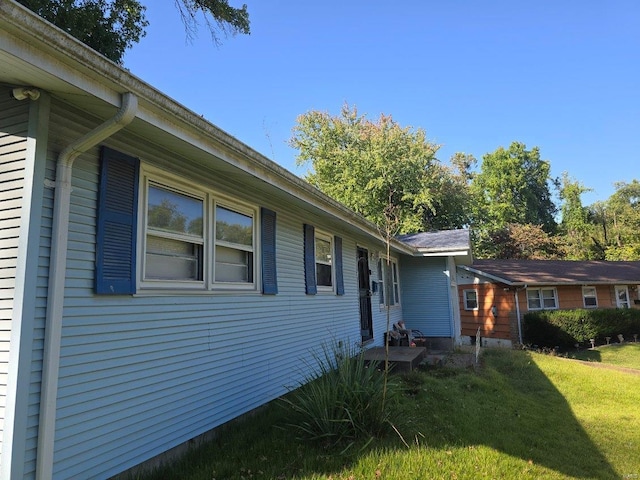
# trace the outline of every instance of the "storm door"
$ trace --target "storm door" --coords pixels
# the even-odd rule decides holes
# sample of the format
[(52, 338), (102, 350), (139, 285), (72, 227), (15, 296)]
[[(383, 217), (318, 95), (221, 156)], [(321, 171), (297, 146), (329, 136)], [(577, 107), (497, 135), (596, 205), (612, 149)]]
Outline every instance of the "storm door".
[(628, 289), (626, 285), (616, 285), (615, 287), (616, 303), (618, 308), (630, 308), (630, 305)]
[(370, 274), (368, 259), (368, 252), (365, 248), (358, 247), (357, 251), (358, 261), (359, 302), (361, 334), (362, 343), (373, 338), (372, 309), (371, 303)]

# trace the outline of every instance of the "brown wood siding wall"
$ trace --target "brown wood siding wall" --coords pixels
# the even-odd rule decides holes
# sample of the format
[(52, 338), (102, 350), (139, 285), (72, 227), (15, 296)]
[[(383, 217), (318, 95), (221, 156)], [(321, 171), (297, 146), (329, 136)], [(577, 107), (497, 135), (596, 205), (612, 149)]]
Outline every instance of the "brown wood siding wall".
[[(515, 340), (513, 336), (512, 322), (517, 321), (515, 304), (513, 292), (505, 291), (503, 286), (492, 284), (474, 284), (472, 285), (462, 285), (458, 286), (461, 317), (461, 335), (466, 336), (475, 336), (479, 326), (481, 330), (480, 334), (484, 337), (517, 341), (517, 322), (515, 332)], [(465, 310), (464, 290), (475, 290), (478, 294), (478, 310)], [(497, 316), (493, 315), (491, 310), (494, 305), (497, 310)]]
[[(458, 286), (461, 317), (461, 335), (466, 336), (475, 336), (478, 328), (481, 327), (481, 335), (488, 338), (507, 339), (515, 343), (519, 341), (518, 321), (514, 293), (513, 291), (505, 291), (506, 286), (501, 284), (475, 284)], [(571, 309), (584, 308), (582, 286), (556, 286), (559, 309)], [(598, 308), (616, 308), (615, 285), (595, 285)], [(478, 294), (478, 310), (465, 310), (464, 297), (464, 290), (476, 290)], [(528, 312), (527, 294), (525, 289), (517, 291), (521, 317)], [(640, 308), (640, 304), (635, 304), (634, 300), (640, 300), (640, 292), (636, 285), (628, 285), (630, 303), (632, 308)], [(494, 304), (497, 308), (497, 317), (492, 316), (491, 308)]]

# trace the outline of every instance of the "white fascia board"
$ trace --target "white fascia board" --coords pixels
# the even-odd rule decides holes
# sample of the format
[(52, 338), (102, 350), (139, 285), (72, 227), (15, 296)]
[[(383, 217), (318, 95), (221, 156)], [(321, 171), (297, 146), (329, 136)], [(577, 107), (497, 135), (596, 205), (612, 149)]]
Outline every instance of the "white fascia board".
[(441, 256), (452, 257), (465, 256), (469, 256), (470, 252), (467, 250), (444, 250), (422, 249), (418, 249), (418, 255), (426, 257)]
[(465, 265), (462, 265), (458, 267), (477, 275), (482, 276), (489, 279), (502, 283), (513, 286), (525, 285), (521, 282), (512, 282), (508, 280), (482, 271)]

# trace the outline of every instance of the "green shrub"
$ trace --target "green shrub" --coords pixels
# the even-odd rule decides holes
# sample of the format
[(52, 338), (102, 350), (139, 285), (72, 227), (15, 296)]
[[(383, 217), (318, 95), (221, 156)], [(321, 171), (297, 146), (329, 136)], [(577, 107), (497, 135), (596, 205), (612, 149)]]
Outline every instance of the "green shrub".
[(331, 445), (350, 443), (360, 439), (379, 435), (385, 433), (397, 419), (397, 405), (398, 385), (390, 379), (385, 387), (385, 373), (378, 368), (378, 364), (365, 362), (363, 352), (352, 350), (340, 343), (334, 343), (329, 347), (323, 346), (321, 355), (314, 357), (319, 367), (302, 381), (297, 388), (281, 399), (281, 403), (287, 408), (290, 422), (287, 427), (292, 429), (300, 438), (322, 442)]
[(576, 344), (588, 344), (592, 338), (599, 344), (605, 343), (607, 337), (612, 337), (616, 342), (618, 334), (622, 334), (626, 340), (633, 339), (633, 334), (640, 334), (640, 309), (576, 309), (574, 310), (545, 310), (526, 313), (523, 318), (523, 334), (525, 343), (545, 347), (559, 346), (564, 348), (572, 347)]

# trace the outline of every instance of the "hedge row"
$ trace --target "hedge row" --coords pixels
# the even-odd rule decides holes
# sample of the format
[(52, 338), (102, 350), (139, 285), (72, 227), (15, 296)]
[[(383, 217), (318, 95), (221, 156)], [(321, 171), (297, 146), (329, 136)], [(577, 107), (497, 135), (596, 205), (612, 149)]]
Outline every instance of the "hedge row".
[(633, 341), (633, 334), (640, 335), (640, 309), (600, 309), (596, 310), (576, 309), (574, 310), (547, 310), (525, 313), (523, 320), (523, 331), (524, 343), (541, 347), (553, 347), (557, 346), (567, 348), (580, 344), (590, 345), (590, 340), (594, 339), (597, 345), (606, 343), (606, 337), (611, 337), (613, 342), (618, 342), (618, 335), (623, 335), (625, 341)]

